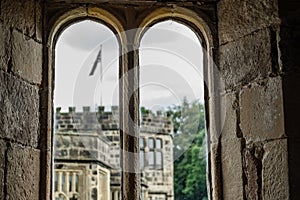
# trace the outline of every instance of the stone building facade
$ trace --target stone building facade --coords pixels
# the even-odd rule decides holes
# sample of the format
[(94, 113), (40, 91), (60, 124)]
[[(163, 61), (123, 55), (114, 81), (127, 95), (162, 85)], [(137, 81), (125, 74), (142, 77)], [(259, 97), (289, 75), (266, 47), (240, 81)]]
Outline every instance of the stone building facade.
[[(112, 106), (110, 112), (104, 110), (104, 107), (99, 107), (97, 112), (91, 112), (89, 107), (84, 107), (82, 112), (75, 112), (75, 108), (70, 107), (68, 112), (61, 112), (60, 108), (56, 108), (55, 131), (54, 182), (54, 193), (53, 200), (119, 200), (121, 197), (120, 138), (119, 123), (119, 112), (118, 107)], [(147, 113), (142, 114), (140, 128), (140, 163), (141, 185), (141, 197), (145, 200), (174, 200), (173, 183), (173, 125), (170, 117), (166, 116), (159, 111), (156, 115), (147, 110)]]

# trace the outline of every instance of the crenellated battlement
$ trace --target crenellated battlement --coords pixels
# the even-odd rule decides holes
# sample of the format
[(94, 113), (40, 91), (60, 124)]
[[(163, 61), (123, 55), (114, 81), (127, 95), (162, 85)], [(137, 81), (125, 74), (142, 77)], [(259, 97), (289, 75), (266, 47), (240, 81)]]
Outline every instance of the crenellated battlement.
[(80, 131), (84, 131), (107, 130), (114, 130), (119, 128), (118, 107), (114, 106), (111, 107), (111, 111), (105, 111), (104, 107), (100, 106), (97, 111), (91, 111), (90, 107), (83, 107), (83, 112), (76, 112), (76, 107), (69, 107), (69, 112), (62, 112), (60, 107), (56, 108), (56, 114), (55, 118), (56, 122), (56, 129), (59, 131), (70, 131), (75, 132)]
[(152, 112), (148, 110), (146, 111), (148, 112), (142, 113), (140, 127), (141, 132), (159, 133), (166, 134), (173, 134), (173, 125), (171, 117), (167, 114), (169, 113), (164, 113), (160, 111), (158, 111), (155, 113)]
[[(99, 106), (96, 111), (91, 111), (90, 107), (83, 107), (82, 112), (76, 112), (76, 107), (69, 107), (69, 112), (62, 112), (60, 107), (56, 108), (56, 114), (55, 120), (56, 130), (60, 132), (73, 132), (84, 131), (107, 130), (115, 130), (119, 129), (119, 111), (118, 106), (111, 106), (110, 111), (106, 111), (104, 106)], [(173, 134), (173, 126), (171, 118), (168, 114), (163, 112), (159, 111), (155, 113), (151, 111), (147, 110), (147, 112), (142, 113), (140, 127), (141, 132), (157, 133), (168, 134)]]

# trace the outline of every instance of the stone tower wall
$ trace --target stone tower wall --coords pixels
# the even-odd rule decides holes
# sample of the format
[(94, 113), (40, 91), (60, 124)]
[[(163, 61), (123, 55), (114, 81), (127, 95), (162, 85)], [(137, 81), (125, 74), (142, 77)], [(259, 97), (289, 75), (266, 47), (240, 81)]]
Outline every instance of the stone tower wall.
[[(55, 126), (56, 130), (55, 137), (55, 148), (56, 146), (55, 158), (60, 159), (86, 159), (84, 160), (95, 159), (108, 164), (118, 167), (120, 166), (119, 160), (120, 148), (119, 144), (120, 140), (119, 125), (117, 107), (113, 106), (110, 113), (106, 111), (100, 106), (97, 112), (91, 112), (89, 107), (84, 107), (82, 112), (75, 112), (75, 108), (71, 107), (69, 108), (69, 112), (60, 112), (60, 108), (56, 108), (55, 121)], [(153, 135), (157, 138), (161, 138), (163, 142), (167, 142), (169, 146), (164, 149), (168, 151), (166, 159), (171, 160), (173, 152), (171, 147), (173, 134), (173, 125), (170, 117), (165, 116), (160, 113), (156, 114), (148, 113), (142, 116), (140, 131), (141, 137), (148, 138)]]
[[(120, 168), (120, 138), (117, 107), (113, 106), (110, 113), (99, 107), (97, 112), (91, 112), (89, 107), (84, 107), (82, 112), (76, 112), (74, 107), (70, 107), (68, 112), (61, 112), (59, 107), (56, 110), (55, 158), (59, 162), (62, 160), (71, 160), (79, 162), (85, 160), (96, 160), (116, 170)], [(159, 112), (156, 114), (149, 112), (142, 115), (141, 119), (140, 136), (145, 143), (144, 151), (145, 155), (144, 166), (141, 171), (146, 181), (147, 186), (148, 198), (159, 199), (163, 197), (168, 197), (168, 200), (172, 200), (174, 195), (173, 188), (173, 126), (171, 118)], [(148, 166), (149, 146), (149, 137), (155, 140), (160, 139), (162, 148), (154, 151), (159, 151), (162, 155), (162, 165), (160, 169), (153, 168)], [(112, 182), (116, 182), (113, 180), (118, 177), (112, 176)]]
[(1, 0), (0, 3), (0, 199), (29, 199), (36, 200), (40, 199), (40, 182), (42, 169), (47, 168), (46, 165), (41, 165), (42, 154), (45, 147), (41, 139), (46, 137), (47, 133), (42, 132), (41, 123), (41, 112), (48, 112), (41, 104), (41, 89), (43, 82), (43, 43), (42, 39), (43, 35), (42, 24), (42, 2), (33, 0), (25, 1), (17, 1)]

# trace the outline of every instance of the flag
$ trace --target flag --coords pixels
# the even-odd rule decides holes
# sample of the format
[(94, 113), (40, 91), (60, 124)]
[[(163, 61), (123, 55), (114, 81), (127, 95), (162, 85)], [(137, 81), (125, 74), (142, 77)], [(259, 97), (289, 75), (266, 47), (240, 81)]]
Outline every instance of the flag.
[(102, 62), (102, 45), (100, 45), (100, 49), (97, 56), (95, 61), (94, 62), (93, 66), (89, 74), (89, 76), (93, 76), (99, 62), (100, 64), (100, 76), (102, 76), (102, 64), (101, 66)]

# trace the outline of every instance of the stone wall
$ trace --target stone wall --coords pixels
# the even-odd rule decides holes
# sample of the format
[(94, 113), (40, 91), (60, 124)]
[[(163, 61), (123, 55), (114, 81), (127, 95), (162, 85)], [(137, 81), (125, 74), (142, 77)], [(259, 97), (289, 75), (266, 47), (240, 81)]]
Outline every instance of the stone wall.
[(39, 200), (40, 178), (40, 148), (39, 144), (40, 134), (40, 98), (39, 93), (42, 80), (42, 62), (43, 58), (41, 37), (42, 33), (40, 20), (41, 16), (41, 11), (40, 2), (33, 0), (24, 1), (20, 0), (15, 1), (1, 0), (0, 3), (0, 164), (0, 199), (28, 199)]
[[(79, 19), (85, 16), (97, 17), (94, 7), (101, 7), (116, 17), (125, 29), (137, 28), (142, 21), (152, 12), (159, 8), (172, 9), (172, 16), (176, 15), (179, 6), (198, 14), (190, 17), (188, 24), (194, 25), (195, 19), (200, 16), (210, 30), (208, 34), (213, 42), (208, 52), (213, 52), (212, 56), (224, 81), (224, 88), (220, 89), (220, 105), (216, 104), (217, 93), (212, 90), (209, 83), (207, 93), (207, 122), (209, 126), (209, 135), (214, 137), (209, 144), (209, 186), (212, 199), (274, 199), (274, 196), (283, 199), (296, 199), (299, 195), (300, 178), (298, 171), (300, 163), (299, 156), (299, 82), (300, 78), (299, 74), (299, 2), (294, 0), (260, 0), (256, 1), (240, 0), (164, 1), (124, 1), (48, 0), (44, 1), (32, 0), (0, 0), (0, 160), (0, 199), (49, 199), (52, 163), (51, 141), (52, 111), (52, 56), (51, 52), (55, 42), (48, 39), (57, 27), (57, 22), (69, 22), (71, 13)], [(123, 123), (126, 147), (132, 145), (137, 147), (137, 142), (126, 135), (130, 132), (137, 133), (133, 126), (125, 126), (132, 116), (136, 123), (138, 112), (137, 94), (129, 107), (121, 105), (125, 112)], [(139, 192), (135, 184), (139, 182), (138, 176), (124, 174), (125, 187), (123, 191), (131, 191), (124, 199), (138, 199)], [(122, 56), (124, 73), (137, 63), (133, 53)], [(214, 120), (219, 118), (213, 114), (215, 109), (223, 114), (220, 137), (215, 137), (219, 135), (217, 125)], [(137, 78), (131, 81), (129, 76), (122, 84), (132, 88), (138, 83)], [(131, 97), (125, 94), (120, 101), (123, 103)], [(70, 12), (63, 20), (59, 17), (68, 12)], [(130, 47), (132, 40), (123, 45)]]
[[(296, 199), (291, 197), (288, 160), (291, 153), (288, 143), (292, 138), (287, 128), (287, 102), (293, 102), (295, 97), (288, 98), (284, 89), (287, 74), (285, 71), (289, 70), (291, 65), (295, 64), (294, 59), (298, 56), (291, 56), (292, 52), (289, 48), (296, 48), (298, 42), (285, 35), (286, 31), (281, 13), (281, 8), (276, 1), (268, 0), (251, 1), (241, 0), (236, 1), (230, 0), (223, 0), (218, 3), (219, 53), (219, 70), (225, 86), (221, 91), (221, 103), (224, 120), (220, 140), (221, 161), (222, 168), (221, 172), (222, 176), (222, 199)], [(284, 46), (285, 41), (292, 39), (296, 44)], [(293, 9), (298, 10), (300, 5), (295, 3)], [(289, 35), (297, 35), (297, 32), (289, 32)], [(288, 62), (286, 56), (293, 57)], [(295, 103), (289, 106), (296, 107)]]
[[(114, 173), (120, 171), (120, 143), (119, 118), (118, 107), (113, 106), (110, 111), (105, 111), (103, 107), (99, 107), (97, 111), (91, 111), (89, 107), (83, 107), (83, 112), (76, 112), (75, 107), (69, 107), (69, 112), (61, 112), (61, 108), (56, 108), (55, 119), (55, 145), (54, 154), (55, 164), (62, 163), (67, 169), (69, 164), (73, 165), (77, 163), (90, 162), (96, 162), (100, 163), (110, 171), (112, 170), (111, 177), (111, 187), (107, 190), (112, 192), (112, 195), (116, 195), (121, 184), (120, 173)], [(143, 165), (140, 172), (143, 176), (144, 181), (142, 184), (146, 185), (145, 193), (148, 193), (148, 199), (162, 199), (161, 195), (169, 200), (174, 200), (173, 183), (173, 124), (171, 118), (164, 113), (158, 112), (155, 114), (150, 111), (141, 115), (140, 137), (144, 143), (143, 147), (144, 157)], [(161, 165), (159, 168), (148, 165), (149, 150), (161, 153)], [(156, 139), (161, 141), (159, 150), (155, 145)], [(149, 149), (149, 138), (153, 139), (153, 147)], [(154, 154), (152, 159), (156, 160)]]

